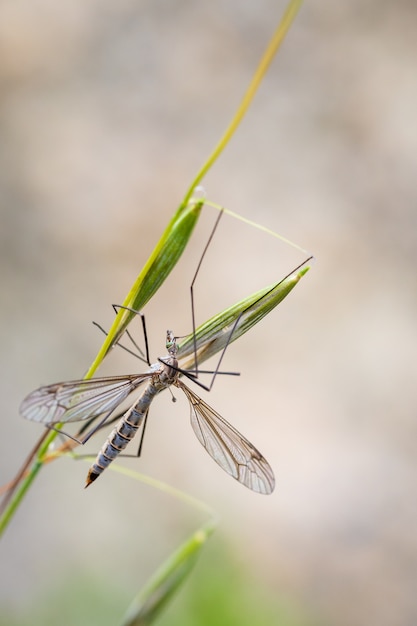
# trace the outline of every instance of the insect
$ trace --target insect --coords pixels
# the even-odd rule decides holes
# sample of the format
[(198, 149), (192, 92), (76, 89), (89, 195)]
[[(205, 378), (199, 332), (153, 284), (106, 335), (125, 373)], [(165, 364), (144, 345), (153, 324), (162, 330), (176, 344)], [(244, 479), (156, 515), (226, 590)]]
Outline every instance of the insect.
[(191, 425), (199, 441), (217, 464), (231, 476), (250, 489), (261, 494), (271, 494), (275, 485), (274, 474), (269, 464), (254, 446), (181, 380), (181, 375), (185, 375), (192, 380), (197, 376), (178, 368), (176, 339), (172, 331), (167, 331), (166, 347), (168, 355), (151, 366), (148, 372), (140, 374), (71, 381), (41, 387), (27, 396), (21, 405), (20, 412), (25, 418), (51, 426), (57, 424), (103, 418), (94, 432), (107, 421), (111, 414), (127, 396), (142, 384), (147, 383), (141, 395), (119, 420), (101, 449), (87, 475), (86, 487), (91, 484), (126, 447), (144, 421), (152, 401), (157, 394), (171, 386), (181, 389), (189, 400)]

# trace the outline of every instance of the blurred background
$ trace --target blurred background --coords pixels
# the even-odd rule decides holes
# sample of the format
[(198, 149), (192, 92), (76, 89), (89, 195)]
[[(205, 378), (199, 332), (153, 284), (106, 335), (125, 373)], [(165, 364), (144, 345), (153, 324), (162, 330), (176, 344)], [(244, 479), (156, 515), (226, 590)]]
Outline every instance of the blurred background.
[[(417, 569), (416, 283), (414, 265), (416, 252), (417, 56), (417, 5), (411, 1), (354, 0), (343, 4), (326, 1), (305, 4), (234, 139), (204, 181), (207, 198), (280, 233), (316, 255), (317, 263), (280, 307), (228, 350), (223, 367), (241, 372), (240, 378), (219, 377), (207, 401), (257, 446), (273, 466), (278, 482), (273, 496), (261, 497), (241, 487), (214, 464), (193, 436), (186, 399), (162, 394), (153, 404), (142, 458), (123, 463), (201, 498), (221, 515), (221, 525), (206, 547), (192, 577), (161, 620), (161, 624), (351, 625), (360, 623), (405, 626), (417, 623), (416, 577)], [(10, 481), (41, 434), (41, 426), (20, 419), (17, 408), (25, 395), (39, 385), (83, 376), (103, 340), (92, 319), (109, 328), (113, 303), (121, 303), (196, 173), (228, 125), (284, 9), (285, 2), (210, 2), (9, 1), (0, 4), (1, 359), (2, 437), (0, 484)], [(189, 507), (136, 481), (110, 471), (86, 492), (83, 487), (88, 464), (64, 459), (42, 470), (0, 545), (1, 624), (117, 624), (131, 598), (160, 564), (203, 520)], [(239, 299), (284, 276), (304, 259), (300, 252), (229, 217), (224, 216), (196, 286), (197, 322), (202, 322)], [(167, 327), (179, 335), (191, 332), (189, 285), (217, 212), (207, 209), (181, 262), (145, 310), (153, 361), (163, 354)], [(99, 371), (101, 375), (141, 371), (141, 363), (117, 349)], [(91, 442), (93, 451), (101, 447), (104, 433)]]

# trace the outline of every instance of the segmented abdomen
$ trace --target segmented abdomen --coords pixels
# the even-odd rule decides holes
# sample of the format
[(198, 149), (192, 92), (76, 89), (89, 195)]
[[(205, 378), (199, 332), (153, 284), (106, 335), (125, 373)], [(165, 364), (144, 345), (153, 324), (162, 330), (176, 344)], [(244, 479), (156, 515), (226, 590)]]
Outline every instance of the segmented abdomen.
[(156, 384), (150, 382), (137, 401), (123, 416), (112, 431), (102, 447), (88, 473), (85, 487), (89, 486), (109, 465), (126, 447), (129, 442), (135, 435), (155, 395), (167, 385)]

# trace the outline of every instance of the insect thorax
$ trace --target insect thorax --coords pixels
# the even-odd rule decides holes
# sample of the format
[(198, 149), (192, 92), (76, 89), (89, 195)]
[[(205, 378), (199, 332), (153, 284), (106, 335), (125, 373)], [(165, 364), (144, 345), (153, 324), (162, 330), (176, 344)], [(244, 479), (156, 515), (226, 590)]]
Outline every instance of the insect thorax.
[(163, 366), (162, 371), (159, 376), (160, 381), (167, 386), (173, 384), (177, 379), (179, 374), (178, 369), (178, 360), (172, 356), (163, 361)]

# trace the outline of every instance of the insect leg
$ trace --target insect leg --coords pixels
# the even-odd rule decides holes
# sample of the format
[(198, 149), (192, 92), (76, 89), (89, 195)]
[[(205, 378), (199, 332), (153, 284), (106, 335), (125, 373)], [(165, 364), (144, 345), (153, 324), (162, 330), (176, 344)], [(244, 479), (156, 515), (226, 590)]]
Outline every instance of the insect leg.
[(194, 291), (194, 286), (199, 272), (204, 258), (209, 247), (211, 243), (220, 220), (223, 214), (223, 210), (221, 210), (215, 222), (214, 226), (207, 242), (204, 249), (200, 259), (195, 273), (190, 286), (191, 311), (192, 317), (192, 324), (194, 347), (194, 355), (195, 373), (198, 378), (198, 370), (197, 347), (196, 337), (195, 330), (196, 332), (195, 314)]
[[(118, 341), (115, 344), (133, 356), (150, 366), (150, 361), (148, 341), (147, 333), (146, 328), (145, 316), (138, 311), (121, 305), (117, 305), (113, 304), (113, 308), (116, 313), (118, 309), (122, 308), (130, 311), (140, 316), (141, 318), (145, 344), (145, 355), (144, 353), (131, 334), (127, 329), (124, 332), (133, 345), (136, 351), (132, 350)], [(102, 332), (107, 336), (108, 333), (105, 330), (101, 325), (94, 321), (93, 320), (93, 324)]]
[[(123, 309), (132, 312), (137, 315), (141, 317), (142, 329), (144, 338), (145, 346), (145, 359), (143, 359), (150, 367), (150, 358), (148, 340), (145, 317), (141, 312), (129, 307), (121, 305), (112, 304), (116, 314), (118, 309)], [(140, 354), (143, 356), (143, 352), (137, 344), (128, 330), (125, 330), (126, 334)]]

